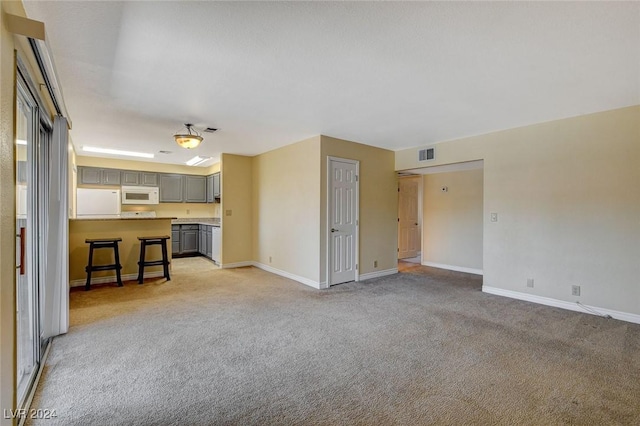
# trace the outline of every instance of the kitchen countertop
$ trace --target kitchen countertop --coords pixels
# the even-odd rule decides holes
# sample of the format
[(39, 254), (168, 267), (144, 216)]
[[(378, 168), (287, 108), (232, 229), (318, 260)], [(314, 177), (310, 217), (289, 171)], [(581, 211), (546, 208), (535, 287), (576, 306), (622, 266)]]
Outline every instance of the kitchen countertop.
[(138, 220), (173, 220), (177, 219), (174, 217), (128, 217), (124, 218), (118, 217), (80, 217), (78, 218), (70, 218), (69, 221), (79, 221), (96, 220), (100, 221), (115, 220), (121, 221)]
[(221, 223), (220, 222), (220, 218), (173, 218), (172, 224), (178, 225), (182, 224), (187, 225), (191, 224), (194, 225), (211, 225), (216, 227), (220, 227)]

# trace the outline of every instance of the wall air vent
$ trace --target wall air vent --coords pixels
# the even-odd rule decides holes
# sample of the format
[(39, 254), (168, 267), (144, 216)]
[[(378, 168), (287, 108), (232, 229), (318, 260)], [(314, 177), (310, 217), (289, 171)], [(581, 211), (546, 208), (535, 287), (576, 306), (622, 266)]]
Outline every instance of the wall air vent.
[(419, 161), (423, 161), (432, 160), (435, 158), (434, 155), (434, 148), (428, 148), (420, 150), (419, 151)]

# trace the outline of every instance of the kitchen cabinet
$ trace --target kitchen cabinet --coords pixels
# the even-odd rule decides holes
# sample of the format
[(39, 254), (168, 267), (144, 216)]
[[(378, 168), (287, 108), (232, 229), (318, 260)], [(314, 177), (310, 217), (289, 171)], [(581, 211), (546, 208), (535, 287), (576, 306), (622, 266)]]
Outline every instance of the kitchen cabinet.
[(205, 225), (200, 225), (199, 228), (199, 238), (198, 245), (199, 247), (198, 252), (202, 255), (206, 255), (205, 245), (206, 239), (206, 230)]
[(121, 185), (121, 171), (118, 169), (111, 169), (91, 167), (78, 167), (79, 179), (80, 184), (105, 185)]
[(158, 175), (158, 173), (150, 172), (139, 172), (139, 185), (144, 186), (150, 186), (155, 187), (159, 186)]
[(206, 193), (207, 191), (206, 202), (208, 203), (212, 203), (215, 201), (214, 194), (213, 179), (213, 175), (208, 175), (206, 178)]
[(221, 177), (220, 172), (213, 174), (213, 197), (216, 198), (221, 198)]
[(206, 186), (206, 176), (199, 176), (185, 175), (185, 201), (189, 203), (204, 203), (207, 201)]
[(198, 251), (198, 225), (181, 225), (180, 236), (180, 254), (197, 253)]
[(124, 186), (158, 186), (158, 173), (150, 172), (145, 172), (130, 170), (121, 170), (121, 184)]
[(222, 236), (220, 227), (212, 227), (212, 235), (211, 246), (212, 250), (210, 258), (219, 265), (221, 261), (221, 240)]
[(159, 202), (170, 202), (179, 203), (184, 201), (184, 175), (176, 174), (160, 174), (160, 183), (159, 188), (160, 192), (159, 197)]
[(207, 176), (207, 185), (206, 183), (207, 196), (206, 203), (213, 203), (219, 201), (220, 195), (220, 172)]
[(199, 225), (188, 224), (188, 225), (174, 225), (172, 227), (172, 255), (178, 255), (198, 253), (199, 249)]
[(180, 225), (172, 225), (171, 240), (171, 246), (172, 254), (177, 255), (175, 254), (180, 254)]

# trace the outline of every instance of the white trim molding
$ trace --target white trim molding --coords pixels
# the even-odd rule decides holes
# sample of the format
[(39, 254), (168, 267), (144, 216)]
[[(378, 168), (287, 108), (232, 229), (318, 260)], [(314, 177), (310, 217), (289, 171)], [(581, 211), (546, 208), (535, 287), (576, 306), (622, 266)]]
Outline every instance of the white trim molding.
[[(111, 276), (95, 277), (91, 277), (91, 285), (98, 284), (115, 283), (117, 282), (116, 275), (109, 275)], [(163, 271), (156, 271), (152, 272), (144, 272), (144, 278), (152, 278), (163, 277), (164, 275)], [(133, 281), (138, 279), (138, 273), (133, 273), (131, 274), (121, 274), (122, 281)], [(78, 287), (86, 285), (86, 278), (70, 281), (70, 287)]]
[(459, 266), (443, 264), (425, 261), (420, 262), (423, 266), (427, 266), (442, 269), (450, 270), (460, 272), (468, 273), (478, 275), (483, 275), (483, 269), (478, 269)]
[(592, 309), (604, 315), (607, 315), (615, 319), (633, 323), (640, 324), (640, 315), (623, 312), (604, 308), (587, 305), (580, 305), (575, 302), (566, 301), (540, 296), (524, 293), (483, 285), (482, 291), (486, 293), (530, 302), (569, 310), (589, 314), (595, 315), (597, 314), (586, 309), (584, 307)]
[(321, 286), (319, 282), (297, 275), (281, 270), (272, 267), (258, 262), (253, 262), (253, 266), (268, 272), (296, 281), (316, 289), (321, 289)]
[(390, 269), (389, 269), (362, 274), (359, 275), (359, 277), (358, 281), (362, 281), (370, 279), (396, 274), (398, 273), (398, 268), (392, 268)]

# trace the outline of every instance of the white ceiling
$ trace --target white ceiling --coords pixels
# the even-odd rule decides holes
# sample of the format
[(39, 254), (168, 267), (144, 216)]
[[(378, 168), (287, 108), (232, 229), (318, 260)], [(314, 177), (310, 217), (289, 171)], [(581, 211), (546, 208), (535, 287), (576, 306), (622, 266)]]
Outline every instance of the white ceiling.
[[(157, 155), (154, 161), (180, 164), (196, 154), (218, 157), (221, 152), (254, 155), (319, 134), (336, 137), (394, 150), (640, 103), (640, 3), (412, 2), (128, 2), (24, 1), (24, 6), (30, 18), (44, 21), (73, 126), (72, 137), (77, 149), (84, 145), (153, 152), (172, 150), (173, 155)], [(187, 122), (221, 129), (208, 135), (199, 149), (188, 151), (178, 147), (171, 137)]]

